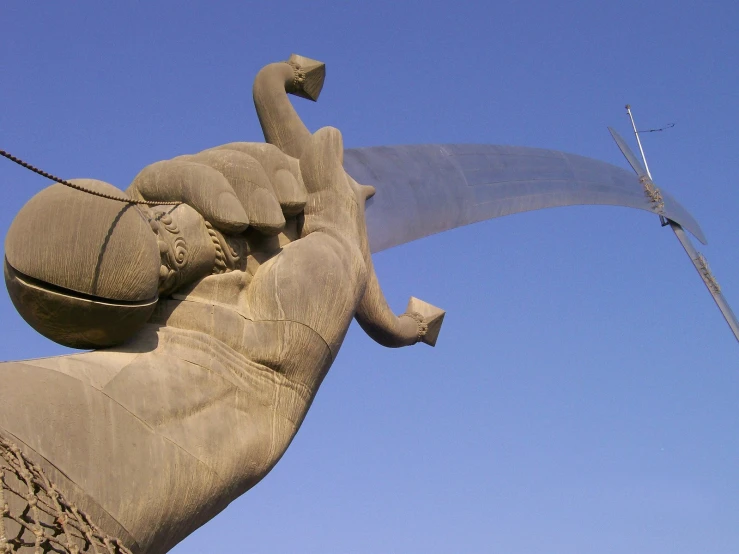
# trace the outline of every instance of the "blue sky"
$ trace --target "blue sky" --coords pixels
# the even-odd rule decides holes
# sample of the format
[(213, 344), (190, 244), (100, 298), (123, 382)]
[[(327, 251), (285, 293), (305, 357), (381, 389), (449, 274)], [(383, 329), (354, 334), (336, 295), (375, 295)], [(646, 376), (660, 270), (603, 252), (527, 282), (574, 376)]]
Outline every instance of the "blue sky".
[[(400, 312), (411, 294), (448, 310), (437, 348), (382, 349), (353, 327), (297, 438), (275, 470), (265, 480), (174, 550), (178, 554), (227, 551), (272, 552), (736, 553), (739, 548), (739, 347), (675, 238), (650, 214), (616, 207), (572, 207), (515, 215), (452, 231), (375, 255), (377, 271), (393, 307)], [(670, 131), (645, 135), (644, 143), (655, 182), (675, 196), (700, 222), (710, 242), (703, 250), (730, 303), (739, 310), (739, 242), (735, 222), (739, 202), (737, 68), (739, 5), (734, 1), (522, 2), (146, 2), (4, 3), (0, 11), (0, 147), (60, 176), (99, 178), (124, 188), (146, 164), (230, 141), (262, 141), (251, 99), (251, 81), (260, 67), (295, 52), (327, 63), (327, 79), (320, 102), (294, 101), (310, 130), (329, 124), (342, 129), (346, 146), (451, 142), (509, 144), (564, 150), (627, 167), (605, 127), (610, 124), (631, 140), (624, 104), (631, 103), (641, 129), (676, 123)], [(0, 360), (19, 359), (69, 351), (40, 337), (19, 318), (4, 291), (0, 295)], [(0, 230), (3, 236), (19, 208), (48, 182), (6, 161), (0, 161)]]

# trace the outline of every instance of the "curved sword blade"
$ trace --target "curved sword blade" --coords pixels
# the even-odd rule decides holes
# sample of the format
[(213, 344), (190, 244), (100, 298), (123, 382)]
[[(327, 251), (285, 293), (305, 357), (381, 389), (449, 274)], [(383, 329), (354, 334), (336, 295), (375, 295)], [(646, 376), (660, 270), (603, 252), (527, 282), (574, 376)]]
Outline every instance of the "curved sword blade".
[[(709, 268), (705, 257), (696, 250), (682, 226), (671, 217), (667, 216), (668, 223), (690, 259), (699, 275), (703, 281), (735, 337), (739, 342), (739, 321), (722, 293), (721, 289)], [(646, 188), (651, 185), (651, 190), (657, 190), (648, 172), (622, 137), (612, 128), (608, 127), (613, 138), (622, 153)]]
[(680, 224), (670, 220), (669, 224), (674, 232), (704, 283), (738, 342), (739, 340), (739, 321), (726, 300), (717, 281), (711, 272), (705, 257), (696, 250), (689, 238)]
[(628, 145), (621, 135), (609, 126), (608, 129), (614, 140), (617, 144), (620, 150), (637, 175), (641, 178), (645, 176), (649, 177), (648, 173), (641, 162)]
[(497, 217), (527, 211), (560, 206), (597, 204), (626, 206), (664, 215), (687, 229), (705, 244), (705, 238), (698, 224), (684, 208), (667, 194), (662, 192), (663, 205), (658, 209), (645, 193), (642, 184), (628, 171), (616, 166), (585, 157), (549, 150), (521, 147), (489, 145), (410, 145), (351, 149), (344, 152), (344, 168), (359, 183), (376, 186), (377, 193), (367, 204), (367, 222), (371, 251), (375, 252), (461, 226)]

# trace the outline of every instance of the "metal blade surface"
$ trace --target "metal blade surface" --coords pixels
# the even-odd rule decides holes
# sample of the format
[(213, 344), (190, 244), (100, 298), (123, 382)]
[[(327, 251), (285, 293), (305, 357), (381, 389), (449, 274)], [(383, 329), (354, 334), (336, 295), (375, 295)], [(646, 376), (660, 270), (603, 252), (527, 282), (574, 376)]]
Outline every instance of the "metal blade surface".
[(739, 341), (739, 322), (736, 317), (721, 291), (721, 289), (711, 271), (704, 256), (697, 251), (682, 227), (677, 223), (670, 221), (669, 223), (671, 227), (697, 271), (717, 305), (737, 340)]
[(634, 153), (620, 134), (610, 127), (607, 128), (627, 161), (631, 166), (639, 177), (649, 177), (648, 173), (638, 157)]
[(641, 183), (632, 173), (616, 166), (581, 156), (550, 150), (511, 146), (454, 144), (450, 145), (412, 145), (347, 149), (344, 154), (344, 168), (358, 183), (376, 186), (377, 194), (368, 201), (366, 215), (371, 251), (376, 252), (454, 228), (505, 215), (552, 207), (576, 205), (612, 205), (636, 208), (663, 215), (680, 224), (705, 244), (705, 238), (698, 224), (684, 208), (667, 194), (662, 192), (664, 205), (659, 211), (647, 196)]
[[(671, 217), (667, 217), (667, 221), (692, 263), (731, 329), (735, 337), (739, 342), (739, 322), (725, 298), (715, 278), (710, 271), (705, 257), (696, 250), (682, 226)], [(613, 129), (609, 127), (610, 133), (624, 156), (646, 187), (652, 186), (652, 190), (657, 190), (647, 170), (622, 137)], [(663, 213), (661, 215), (668, 215)]]

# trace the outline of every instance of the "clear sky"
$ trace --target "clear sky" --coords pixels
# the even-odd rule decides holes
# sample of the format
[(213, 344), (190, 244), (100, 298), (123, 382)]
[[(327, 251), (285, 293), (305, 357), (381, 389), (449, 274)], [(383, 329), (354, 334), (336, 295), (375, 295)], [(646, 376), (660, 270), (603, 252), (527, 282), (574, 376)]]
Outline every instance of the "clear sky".
[[(737, 553), (739, 547), (739, 347), (673, 234), (645, 211), (598, 206), (561, 208), (511, 216), (452, 231), (375, 255), (376, 270), (393, 307), (401, 312), (411, 294), (448, 310), (438, 346), (387, 350), (371, 342), (355, 324), (291, 448), (268, 478), (176, 548), (173, 552), (430, 553)], [(641, 129), (676, 123), (672, 130), (643, 136), (655, 183), (672, 193), (700, 222), (710, 242), (703, 250), (730, 303), (739, 311), (739, 236), (735, 228), (739, 199), (739, 78), (737, 74), (739, 3), (730, 0), (702, 1), (438, 2), (434, 1), (266, 2), (3, 2), (0, 12), (0, 147), (60, 176), (100, 178), (124, 189), (139, 170), (152, 162), (228, 142), (263, 140), (251, 100), (251, 82), (261, 66), (296, 53), (326, 62), (328, 76), (320, 102), (294, 101), (310, 130), (329, 124), (342, 129), (346, 147), (443, 142), (523, 145), (567, 151), (628, 167), (605, 128), (610, 124), (633, 142), (623, 104), (631, 103)], [(0, 360), (17, 359), (68, 352), (36, 334), (15, 312), (4, 289), (0, 294)], [(19, 207), (49, 182), (0, 159), (0, 231), (4, 235)]]

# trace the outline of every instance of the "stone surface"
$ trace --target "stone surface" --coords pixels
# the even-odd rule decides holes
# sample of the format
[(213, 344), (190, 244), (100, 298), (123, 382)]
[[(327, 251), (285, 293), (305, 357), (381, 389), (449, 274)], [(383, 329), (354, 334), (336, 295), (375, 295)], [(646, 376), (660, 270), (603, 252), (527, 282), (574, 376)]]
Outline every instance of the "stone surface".
[(415, 297), (411, 297), (405, 312), (411, 314), (416, 314), (421, 317), (417, 318), (422, 327), (421, 332), (421, 341), (431, 346), (435, 346), (443, 321), (446, 312), (434, 306)]
[[(83, 337), (112, 321), (119, 334), (109, 340), (120, 345), (77, 355), (0, 364), (0, 433), (5, 444), (16, 445), (64, 498), (94, 523), (98, 537), (115, 537), (133, 553), (164, 553), (261, 480), (279, 460), (295, 435), (339, 349), (353, 316), (376, 341), (394, 347), (435, 341), (444, 313), (413, 298), (408, 313), (395, 316), (388, 306), (372, 267), (363, 208), (375, 189), (359, 184), (344, 171), (342, 133), (331, 127), (309, 134), (289, 102), (286, 91), (316, 100), (326, 74), (321, 63), (294, 55), (289, 61), (270, 65), (260, 71), (253, 86), (255, 103), (268, 145), (234, 143), (145, 167), (124, 194), (136, 199), (184, 202), (176, 207), (135, 208), (80, 193), (87, 207), (78, 216), (91, 218), (91, 233), (79, 242), (89, 225), (35, 198), (31, 202), (36, 220), (22, 216), (6, 240), (8, 286), (23, 316), (53, 339), (73, 343), (66, 336), (87, 302), (97, 311), (75, 334)], [(145, 300), (153, 301), (153, 313), (125, 327), (118, 312)], [(95, 281), (95, 261), (102, 251), (119, 257), (107, 272)], [(56, 273), (47, 266), (66, 255), (85, 262)], [(33, 272), (33, 283), (17, 280), (18, 267)], [(53, 293), (56, 309), (38, 315)], [(40, 256), (27, 250), (30, 243), (40, 244)], [(55, 240), (53, 249), (42, 243), (49, 236)], [(33, 553), (36, 544), (18, 548)], [(135, 214), (130, 221), (116, 214)]]
[[(155, 236), (140, 207), (92, 195), (55, 183), (34, 196), (19, 212), (12, 223), (5, 241), (5, 257), (11, 267), (22, 274), (57, 287), (109, 300), (136, 302), (150, 300), (156, 297), (159, 269), (159, 253)], [(110, 184), (90, 179), (76, 179), (72, 182), (97, 191), (125, 198), (122, 192)]]

